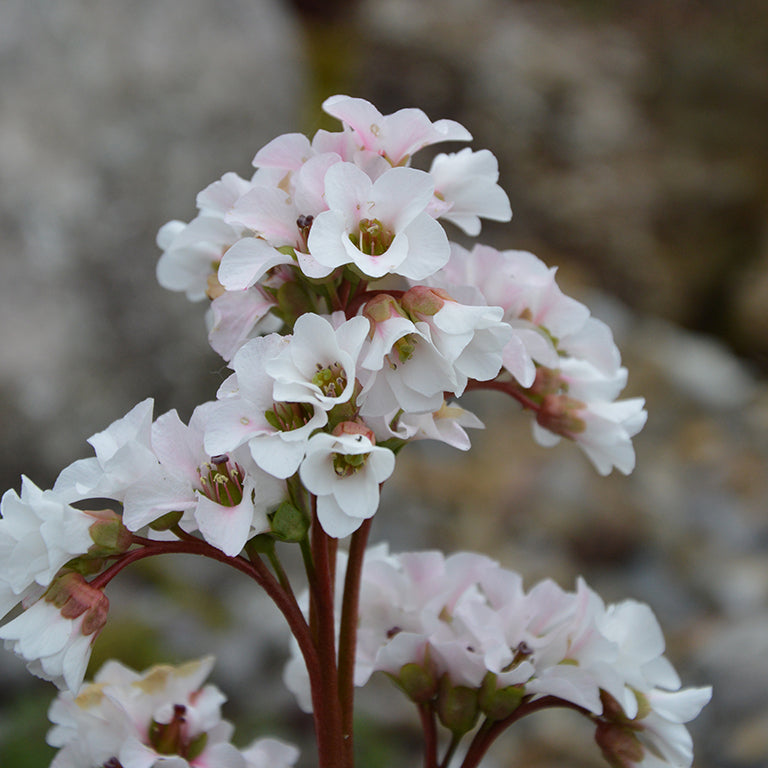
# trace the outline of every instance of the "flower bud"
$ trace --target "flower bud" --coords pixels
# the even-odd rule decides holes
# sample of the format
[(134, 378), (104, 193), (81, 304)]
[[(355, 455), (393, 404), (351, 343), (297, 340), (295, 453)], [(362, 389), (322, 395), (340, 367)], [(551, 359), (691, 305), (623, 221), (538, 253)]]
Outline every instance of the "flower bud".
[(446, 301), (455, 301), (446, 291), (439, 288), (432, 288), (425, 286), (415, 286), (407, 291), (401, 298), (401, 302), (402, 306), (414, 321), (420, 320), (425, 316), (432, 316), (441, 310)]
[(642, 745), (631, 728), (614, 723), (599, 721), (595, 733), (595, 739), (605, 759), (612, 768), (631, 768), (643, 760), (645, 751)]
[(395, 316), (408, 317), (398, 302), (394, 297), (388, 294), (379, 294), (370, 300), (364, 305), (362, 314), (371, 321), (372, 324), (384, 322)]
[(93, 556), (100, 557), (124, 553), (129, 549), (132, 543), (132, 534), (123, 524), (121, 516), (109, 509), (95, 511), (87, 511), (87, 514), (97, 519), (88, 529), (94, 544), (89, 550), (88, 554)]
[(464, 686), (453, 686), (447, 674), (440, 679), (436, 708), (437, 714), (442, 724), (456, 735), (464, 734), (473, 728), (477, 720), (479, 712), (478, 703), (478, 690)]
[(63, 618), (73, 620), (85, 614), (81, 628), (81, 634), (87, 636), (100, 631), (106, 623), (109, 606), (109, 600), (100, 589), (93, 587), (78, 573), (68, 573), (55, 581), (47, 591), (44, 599), (57, 607)]
[(345, 421), (340, 423), (333, 429), (332, 433), (334, 436), (351, 435), (362, 435), (368, 439), (374, 446), (376, 442), (374, 433), (363, 421), (357, 420), (352, 421)]
[(305, 538), (309, 525), (303, 513), (288, 501), (283, 501), (271, 517), (271, 533), (277, 538), (282, 541), (291, 542), (298, 542)]

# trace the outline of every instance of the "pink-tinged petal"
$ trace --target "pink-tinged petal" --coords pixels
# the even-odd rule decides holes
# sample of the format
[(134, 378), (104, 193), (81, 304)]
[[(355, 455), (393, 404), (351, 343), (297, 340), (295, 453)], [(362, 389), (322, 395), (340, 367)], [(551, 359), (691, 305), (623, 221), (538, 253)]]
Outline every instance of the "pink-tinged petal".
[[(387, 171), (376, 180), (369, 195), (375, 204), (371, 214), (398, 233), (410, 224), (418, 215), (424, 212), (432, 199), (434, 191), (434, 184), (432, 178), (428, 173), (411, 168), (399, 167)], [(367, 217), (363, 211), (362, 219)]]
[(299, 172), (294, 175), (294, 203), (297, 210), (304, 215), (310, 214), (315, 216), (328, 208), (325, 195), (326, 188), (325, 179), (328, 169), (337, 163), (341, 162), (341, 157), (336, 153), (328, 152), (316, 156), (303, 165)]
[(338, 119), (354, 129), (363, 145), (367, 149), (375, 148), (378, 141), (377, 137), (383, 120), (382, 114), (369, 102), (363, 99), (350, 97), (343, 95), (336, 95), (328, 98), (323, 102), (322, 107), (325, 112)]
[(433, 274), (444, 266), (448, 262), (450, 255), (450, 248), (446, 234), (441, 225), (425, 213), (415, 219), (404, 231), (408, 238), (409, 246), (409, 252), (396, 271), (400, 274), (412, 280), (421, 280)]
[(258, 322), (267, 315), (272, 307), (276, 306), (276, 302), (256, 287), (239, 291), (228, 291), (215, 299), (211, 304), (212, 325), (208, 337), (212, 348), (228, 362), (248, 338)]
[(204, 496), (200, 495), (194, 515), (201, 533), (208, 543), (224, 552), (228, 557), (233, 557), (240, 553), (249, 537), (253, 516), (253, 504), (244, 497), (243, 501), (238, 505), (233, 507), (223, 506)]
[(291, 197), (281, 188), (255, 187), (241, 197), (227, 217), (228, 222), (245, 226), (257, 233), (275, 247), (297, 245), (299, 234), (297, 219), (300, 212), (296, 208)]
[(152, 448), (157, 458), (173, 476), (193, 483), (197, 477), (197, 469), (203, 453), (202, 444), (202, 434), (196, 433), (181, 421), (175, 408), (157, 418), (152, 426)]
[(170, 512), (182, 512), (194, 508), (196, 499), (192, 483), (170, 477), (159, 470), (156, 473), (145, 480), (132, 485), (127, 490), (123, 504), (123, 523), (130, 531), (137, 531), (166, 514)]
[(286, 479), (295, 473), (304, 458), (306, 443), (302, 441), (286, 441), (276, 434), (256, 438), (250, 441), (249, 446), (253, 458), (260, 468), (274, 477), (281, 479)]
[(197, 195), (196, 202), (197, 207), (207, 215), (223, 217), (234, 205), (239, 197), (251, 188), (251, 183), (233, 172), (226, 172), (221, 179), (210, 184)]
[(218, 278), (222, 285), (229, 290), (243, 290), (252, 286), (271, 268), (283, 264), (293, 264), (292, 258), (275, 249), (264, 240), (256, 238), (243, 238), (226, 251), (222, 259), (218, 272)]
[(252, 164), (257, 167), (270, 167), (296, 171), (314, 155), (308, 137), (298, 133), (291, 133), (282, 135), (272, 140), (256, 153)]
[(257, 436), (270, 433), (274, 431), (264, 418), (264, 412), (248, 401), (237, 398), (221, 401), (209, 423), (205, 436), (204, 443), (206, 453), (210, 456), (226, 454)]
[(347, 228), (351, 227), (361, 219), (368, 217), (367, 203), (372, 200), (372, 190), (373, 184), (370, 178), (354, 164), (346, 162), (340, 162), (331, 166), (325, 174), (325, 199), (329, 209), (342, 214)]

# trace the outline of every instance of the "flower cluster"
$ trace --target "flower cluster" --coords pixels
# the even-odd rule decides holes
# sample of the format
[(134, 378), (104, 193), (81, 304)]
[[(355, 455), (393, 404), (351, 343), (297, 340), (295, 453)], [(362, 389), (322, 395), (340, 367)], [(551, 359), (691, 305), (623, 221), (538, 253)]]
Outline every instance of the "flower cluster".
[[(452, 434), (464, 445), (466, 436), (453, 424), (436, 427), (447, 415), (443, 395), (461, 395), (468, 385), (504, 389), (535, 413), (534, 436), (549, 446), (564, 436), (577, 442), (602, 474), (631, 471), (635, 461), (631, 438), (642, 428), (646, 417), (643, 399), (616, 400), (627, 381), (609, 327), (592, 317), (585, 306), (561, 293), (554, 272), (531, 254), (478, 246), (471, 252), (449, 241), (441, 221), (450, 222), (473, 236), (480, 232), (480, 218), (506, 221), (512, 216), (508, 200), (498, 183), (498, 164), (488, 150), (438, 154), (428, 171), (413, 168), (410, 161), (419, 149), (440, 142), (470, 140), (470, 133), (453, 121), (430, 122), (420, 110), (403, 110), (385, 117), (366, 101), (337, 95), (323, 103), (327, 112), (342, 121), (341, 132), (319, 131), (311, 140), (300, 134), (281, 135), (255, 154), (256, 173), (247, 181), (229, 173), (198, 195), (199, 215), (189, 223), (170, 222), (158, 238), (164, 252), (157, 269), (161, 284), (195, 298), (211, 297), (210, 342), (229, 361), (249, 337), (280, 328), (286, 334), (305, 313), (328, 314), (342, 310), (348, 320), (361, 316), (369, 321), (355, 374), (362, 387), (354, 410), (381, 439)], [(379, 288), (377, 281), (383, 277), (408, 280), (403, 289)], [(311, 345), (319, 338), (303, 328)], [(347, 385), (353, 372), (345, 368)]]
[(105, 663), (92, 684), (84, 686), (77, 695), (67, 692), (61, 693), (51, 706), (49, 716), (54, 725), (48, 735), (49, 745), (60, 748), (50, 768), (149, 768), (155, 765), (170, 768), (290, 768), (299, 756), (296, 748), (274, 739), (260, 739), (242, 751), (230, 743), (233, 726), (222, 718), (220, 710), (225, 698), (214, 685), (203, 685), (213, 666), (212, 656), (177, 667), (156, 666), (140, 674), (115, 661)]
[[(363, 686), (375, 671), (386, 673), (409, 698), (457, 736), (472, 730), (482, 717), (487, 724), (477, 732), (486, 735), (491, 723), (504, 724), (548, 706), (569, 706), (595, 721), (597, 740), (610, 764), (623, 766), (691, 765), (692, 743), (684, 724), (695, 717), (712, 696), (710, 687), (681, 689), (681, 681), (664, 654), (664, 640), (657, 620), (647, 605), (630, 600), (609, 606), (580, 578), (575, 592), (567, 592), (548, 579), (525, 591), (521, 576), (485, 556), (464, 552), (446, 557), (438, 550), (390, 555), (384, 545), (368, 550), (362, 574), (355, 683)], [(285, 681), (304, 708), (311, 707), (302, 663), (296, 652), (286, 668)], [(480, 740), (471, 749), (480, 750)]]
[[(419, 707), (425, 730), (425, 768), (447, 766), (459, 740), (484, 718), (464, 758), (463, 768), (476, 768), (498, 732), (523, 716), (550, 706), (571, 707), (593, 720), (599, 745), (612, 766), (690, 765), (692, 751), (685, 726), (709, 698), (709, 689), (685, 689), (663, 654), (664, 640), (649, 608), (630, 601), (607, 607), (581, 580), (572, 594), (547, 581), (525, 593), (520, 577), (481, 555), (426, 552), (395, 556), (365, 547), (383, 483), (393, 474), (398, 453), (412, 440), (433, 439), (467, 451), (469, 430), (483, 424), (458, 402), (467, 390), (503, 391), (532, 413), (534, 438), (545, 445), (570, 438), (603, 474), (634, 469), (633, 438), (646, 422), (642, 398), (618, 399), (628, 377), (609, 328), (557, 287), (555, 272), (530, 253), (477, 246), (471, 251), (449, 241), (446, 224), (477, 236), (483, 219), (506, 221), (512, 216), (493, 155), (487, 150), (437, 154), (427, 171), (411, 166), (414, 155), (428, 145), (472, 139), (464, 127), (450, 120), (432, 121), (417, 108), (384, 115), (363, 99), (335, 95), (322, 106), (342, 123), (340, 131), (281, 135), (257, 152), (250, 180), (229, 172), (197, 196), (198, 215), (188, 223), (172, 220), (159, 231), (158, 281), (194, 300), (208, 300), (209, 342), (232, 369), (213, 401), (197, 406), (186, 424), (174, 409), (157, 417), (150, 398), (88, 440), (95, 454), (67, 466), (48, 491), (23, 478), (21, 492), (7, 491), (0, 507), (0, 621), (0, 638), (37, 674), (65, 689), (51, 709), (50, 743), (61, 748), (52, 768), (280, 768), (294, 764), (295, 749), (265, 739), (242, 751), (230, 745), (231, 726), (220, 718), (221, 693), (204, 683), (211, 660), (137, 674), (113, 661), (83, 688), (92, 643), (108, 619), (107, 586), (124, 568), (143, 558), (170, 553), (194, 554), (218, 561), (251, 578), (274, 601), (292, 632), (296, 655), (285, 678), (314, 718), (320, 768), (353, 768), (353, 691), (376, 671), (386, 672)], [(279, 546), (299, 549), (309, 588), (301, 602), (279, 558)], [(437, 720), (454, 734), (447, 755), (437, 760)], [(337, 541), (350, 535), (348, 559)]]

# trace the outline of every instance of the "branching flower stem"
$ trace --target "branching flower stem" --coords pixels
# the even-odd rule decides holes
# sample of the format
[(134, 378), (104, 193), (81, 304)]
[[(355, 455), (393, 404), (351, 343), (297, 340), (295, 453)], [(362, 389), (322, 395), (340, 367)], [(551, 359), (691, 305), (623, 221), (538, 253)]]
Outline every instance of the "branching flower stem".
[(480, 381), (470, 380), (466, 387), (465, 391), (480, 390), (490, 390), (499, 391), (509, 395), (519, 402), (525, 408), (538, 413), (541, 409), (540, 405), (530, 398), (516, 382), (511, 380), (506, 381), (498, 380)]
[[(329, 674), (319, 649), (314, 642), (309, 628), (292, 591), (285, 590), (258, 556), (249, 561), (243, 556), (230, 557), (206, 542), (188, 534), (181, 541), (157, 541), (134, 535), (131, 541), (140, 546), (127, 552), (109, 568), (89, 583), (93, 588), (102, 589), (125, 567), (144, 558), (164, 554), (198, 554), (223, 563), (249, 576), (263, 588), (284, 616), (300, 648), (309, 675), (321, 768), (330, 768), (339, 764), (334, 755), (340, 754), (340, 724), (334, 728), (325, 722), (329, 699), (327, 695)], [(330, 678), (334, 688), (336, 671), (331, 647), (332, 668)], [(331, 623), (331, 638), (333, 642), (333, 627)], [(332, 592), (330, 597), (332, 610)], [(340, 715), (335, 717), (340, 722)]]
[(554, 696), (550, 695), (522, 703), (512, 714), (505, 718), (491, 722), (486, 720), (476, 733), (468, 749), (460, 768), (477, 768), (483, 758), (494, 741), (510, 726), (524, 717), (539, 711), (550, 708), (569, 708), (591, 718), (592, 714), (586, 709), (577, 705)]

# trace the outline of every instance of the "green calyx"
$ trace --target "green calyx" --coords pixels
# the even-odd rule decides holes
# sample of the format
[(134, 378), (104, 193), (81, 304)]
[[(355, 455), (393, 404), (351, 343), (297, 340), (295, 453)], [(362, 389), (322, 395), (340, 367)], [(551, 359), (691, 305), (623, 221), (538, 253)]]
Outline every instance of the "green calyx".
[(443, 675), (440, 681), (436, 704), (436, 710), (441, 723), (454, 734), (458, 736), (468, 732), (475, 726), (480, 710), (478, 704), (479, 690), (460, 685), (454, 686), (447, 675)]
[(478, 698), (478, 704), (481, 711), (491, 720), (501, 720), (512, 714), (519, 706), (525, 694), (524, 687), (515, 685), (502, 688), (497, 687), (497, 676), (489, 671), (485, 676), (481, 685)]
[(270, 518), (271, 532), (273, 536), (282, 541), (287, 542), (297, 542), (301, 541), (306, 537), (309, 526), (309, 523), (304, 514), (296, 507), (288, 501), (284, 501), (277, 509)]

